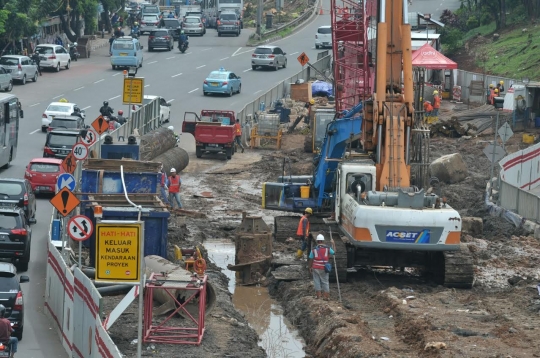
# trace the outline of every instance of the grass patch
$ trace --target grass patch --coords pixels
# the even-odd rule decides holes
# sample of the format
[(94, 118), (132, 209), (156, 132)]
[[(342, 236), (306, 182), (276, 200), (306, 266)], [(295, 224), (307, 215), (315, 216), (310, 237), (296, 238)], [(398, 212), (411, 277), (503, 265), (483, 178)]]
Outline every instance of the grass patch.
[(479, 27), (471, 30), (466, 33), (465, 34), (463, 38), (463, 42), (469, 41), (471, 39), (477, 36), (477, 35), (486, 36), (486, 35), (494, 33), (496, 29), (496, 25), (495, 22), (490, 23), (490, 24), (482, 26)]
[(294, 28), (294, 26), (287, 26), (276, 33), (264, 34), (259, 38), (255, 33), (251, 35), (249, 39), (247, 44), (250, 45), (255, 45), (269, 39), (277, 36), (281, 37), (285, 37), (289, 35), (293, 32)]

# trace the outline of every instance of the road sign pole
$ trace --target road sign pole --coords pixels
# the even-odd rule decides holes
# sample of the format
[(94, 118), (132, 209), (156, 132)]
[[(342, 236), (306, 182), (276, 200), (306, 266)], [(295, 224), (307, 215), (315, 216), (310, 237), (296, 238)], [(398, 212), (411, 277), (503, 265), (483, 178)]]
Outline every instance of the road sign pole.
[(496, 121), (494, 138), (493, 145), (492, 157), (491, 164), (489, 182), (490, 186), (489, 195), (491, 197), (493, 189), (493, 184), (492, 179), (494, 174), (495, 156), (495, 152), (497, 141), (498, 132), (497, 130), (499, 127), (499, 119), (500, 111), (497, 109)]
[(79, 241), (78, 250), (78, 266), (81, 270), (82, 268), (82, 262), (81, 264), (82, 260), (81, 258), (82, 254), (82, 241)]

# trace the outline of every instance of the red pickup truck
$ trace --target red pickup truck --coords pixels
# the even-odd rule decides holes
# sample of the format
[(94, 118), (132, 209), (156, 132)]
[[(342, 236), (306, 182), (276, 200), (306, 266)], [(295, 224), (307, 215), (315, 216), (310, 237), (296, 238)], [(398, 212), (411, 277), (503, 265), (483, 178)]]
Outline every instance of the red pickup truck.
[(228, 160), (236, 151), (234, 143), (235, 137), (235, 130), (234, 126), (235, 120), (235, 112), (223, 110), (202, 110), (200, 115), (194, 112), (185, 112), (182, 128), (182, 133), (190, 133), (195, 137), (196, 147), (196, 154), (197, 158), (201, 158), (204, 153), (225, 153)]

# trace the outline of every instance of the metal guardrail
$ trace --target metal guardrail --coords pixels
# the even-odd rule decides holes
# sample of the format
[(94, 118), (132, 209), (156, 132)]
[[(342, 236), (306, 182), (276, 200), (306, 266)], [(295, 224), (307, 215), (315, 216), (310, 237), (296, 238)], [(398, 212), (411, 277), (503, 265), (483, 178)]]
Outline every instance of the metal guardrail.
[[(280, 31), (288, 27), (295, 26), (302, 23), (303, 22), (316, 14), (318, 7), (319, 6), (315, 5), (310, 8), (309, 8), (301, 15), (297, 18), (277, 28), (267, 31), (265, 31), (262, 35), (266, 36), (274, 34), (276, 34)], [(320, 2), (316, 1), (316, 4)]]

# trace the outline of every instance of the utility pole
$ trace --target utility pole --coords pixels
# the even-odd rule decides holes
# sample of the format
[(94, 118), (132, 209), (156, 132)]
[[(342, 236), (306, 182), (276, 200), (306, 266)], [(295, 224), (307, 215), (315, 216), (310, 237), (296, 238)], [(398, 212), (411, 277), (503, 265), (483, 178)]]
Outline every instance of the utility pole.
[(263, 0), (258, 0), (257, 17), (257, 25), (256, 32), (259, 37), (260, 37), (262, 33), (261, 29), (262, 25), (262, 21), (263, 5)]

